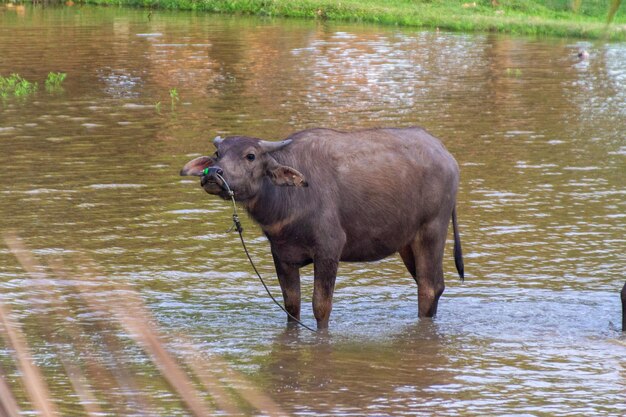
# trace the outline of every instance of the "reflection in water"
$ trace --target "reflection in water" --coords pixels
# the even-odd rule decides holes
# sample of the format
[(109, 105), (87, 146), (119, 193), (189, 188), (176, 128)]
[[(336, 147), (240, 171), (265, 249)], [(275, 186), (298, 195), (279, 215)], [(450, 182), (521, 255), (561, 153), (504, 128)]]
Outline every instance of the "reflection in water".
[[(375, 415), (414, 413), (421, 409), (425, 411), (430, 401), (439, 401), (431, 394), (446, 386), (452, 389), (455, 374), (446, 366), (449, 362), (444, 342), (438, 333), (436, 325), (429, 320), (405, 327), (400, 334), (391, 335), (383, 340), (377, 339), (366, 341), (333, 339), (322, 336), (312, 340), (299, 337), (300, 329), (287, 329), (274, 340), (270, 353), (264, 358), (260, 371), (267, 376), (267, 383), (284, 388), (276, 395), (280, 402), (292, 405), (296, 412), (307, 413), (313, 412), (328, 415), (357, 415), (366, 411)], [(305, 398), (311, 395), (318, 395), (318, 401), (312, 404)]]
[[(624, 415), (624, 347), (615, 341), (619, 324), (619, 295), (625, 262), (624, 168), (626, 112), (626, 48), (624, 44), (584, 44), (591, 57), (582, 63), (574, 56), (581, 44), (571, 41), (423, 32), (400, 29), (159, 12), (148, 21), (143, 11), (83, 7), (46, 9), (27, 7), (21, 15), (9, 10), (0, 11), (0, 75), (16, 72), (40, 84), (50, 70), (69, 73), (62, 92), (53, 95), (41, 89), (33, 100), (0, 102), (0, 210), (0, 230), (16, 229), (44, 260), (85, 251), (112, 276), (141, 290), (162, 326), (185, 333), (199, 345), (226, 356), (292, 413), (330, 415)], [(440, 136), (461, 165), (462, 177), (458, 208), (468, 274), (465, 284), (458, 283), (450, 255), (446, 257), (447, 288), (435, 321), (417, 321), (416, 286), (398, 259), (340, 266), (330, 335), (321, 338), (284, 328), (284, 315), (271, 304), (249, 270), (235, 235), (224, 233), (230, 225), (229, 205), (205, 195), (194, 180), (177, 177), (182, 163), (199, 154), (211, 153), (210, 139), (216, 135), (247, 134), (274, 140), (300, 129), (322, 125), (341, 129), (418, 124)], [(0, 247), (0, 297), (18, 310), (34, 340), (37, 336), (36, 314), (26, 307), (33, 290), (14, 259)], [(267, 241), (248, 219), (243, 219), (246, 237), (263, 276), (274, 276)], [(303, 299), (311, 300), (312, 270), (303, 269)], [(49, 375), (56, 373), (43, 347), (36, 358)], [(171, 109), (169, 89), (176, 88), (182, 101)], [(305, 319), (313, 317), (309, 302), (302, 313)]]

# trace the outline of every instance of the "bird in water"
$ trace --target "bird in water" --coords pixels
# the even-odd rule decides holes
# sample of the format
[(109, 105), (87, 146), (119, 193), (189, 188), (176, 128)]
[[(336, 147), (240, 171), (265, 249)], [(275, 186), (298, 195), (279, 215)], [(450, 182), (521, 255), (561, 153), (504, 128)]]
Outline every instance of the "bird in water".
[(578, 51), (577, 56), (579, 59), (584, 60), (588, 59), (589, 57), (589, 53), (585, 50), (582, 49)]

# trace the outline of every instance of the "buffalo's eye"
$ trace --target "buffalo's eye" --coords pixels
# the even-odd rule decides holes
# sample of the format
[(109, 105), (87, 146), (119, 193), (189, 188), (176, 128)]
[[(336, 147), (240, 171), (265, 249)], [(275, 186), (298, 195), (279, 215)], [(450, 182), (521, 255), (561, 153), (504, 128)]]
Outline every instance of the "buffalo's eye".
[(247, 154), (246, 157), (246, 159), (250, 161), (254, 161), (256, 157), (255, 156), (254, 154)]

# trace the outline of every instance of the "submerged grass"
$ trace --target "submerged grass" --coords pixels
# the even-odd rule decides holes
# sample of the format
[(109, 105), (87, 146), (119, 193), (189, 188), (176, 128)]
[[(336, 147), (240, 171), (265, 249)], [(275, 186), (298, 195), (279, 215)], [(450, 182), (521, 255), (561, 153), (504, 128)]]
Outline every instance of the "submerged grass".
[(171, 102), (171, 109), (174, 110), (176, 106), (176, 105), (180, 100), (180, 98), (178, 92), (176, 88), (171, 88), (169, 91), (170, 98)]
[[(38, 83), (29, 81), (16, 73), (10, 75), (5, 77), (0, 74), (0, 100), (5, 101), (12, 97), (22, 99), (34, 95), (38, 90)], [(66, 73), (60, 73), (50, 72), (47, 77), (44, 84), (47, 92), (52, 93), (61, 92), (64, 90), (61, 86), (67, 75)]]
[(0, 76), (0, 98), (6, 99), (12, 96), (17, 97), (24, 97), (33, 94), (37, 91), (38, 85), (23, 78), (18, 74), (14, 73), (7, 77)]
[(58, 91), (61, 89), (61, 85), (65, 79), (67, 75), (66, 73), (57, 72), (49, 72), (45, 84), (46, 90), (50, 92)]
[[(626, 40), (626, 2), (614, 0), (584, 0), (580, 1), (562, 0), (478, 0), (474, 1), (454, 0), (344, 0), (340, 1), (322, 0), (86, 0), (87, 3), (155, 8), (204, 11), (219, 13), (308, 18), (348, 21), (354, 21), (460, 31), (482, 31), (587, 38), (606, 38), (614, 40)], [(613, 18), (613, 24), (606, 23)]]

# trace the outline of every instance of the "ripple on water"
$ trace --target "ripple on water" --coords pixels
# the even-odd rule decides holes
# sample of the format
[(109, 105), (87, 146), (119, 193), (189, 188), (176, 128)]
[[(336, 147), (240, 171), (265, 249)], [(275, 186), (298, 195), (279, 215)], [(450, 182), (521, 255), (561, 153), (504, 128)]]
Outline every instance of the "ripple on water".
[(221, 210), (199, 209), (178, 209), (180, 210), (175, 210), (167, 211), (167, 213), (172, 214), (208, 214), (220, 212)]
[(126, 103), (121, 107), (128, 109), (152, 109), (156, 106), (152, 104), (151, 105), (147, 105), (135, 103)]
[(86, 188), (97, 189), (122, 189), (126, 188), (130, 189), (135, 188), (142, 188), (147, 186), (144, 184), (122, 183), (110, 183), (108, 184), (94, 184), (87, 186), (86, 187)]
[(13, 191), (16, 192), (21, 193), (29, 195), (48, 194), (65, 193), (76, 193), (77, 191), (78, 190), (66, 189), (62, 189), (42, 188), (36, 188), (38, 189), (33, 189), (19, 192), (17, 191)]

